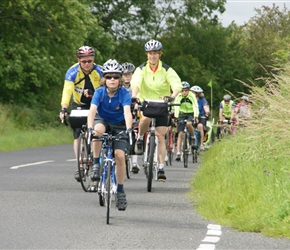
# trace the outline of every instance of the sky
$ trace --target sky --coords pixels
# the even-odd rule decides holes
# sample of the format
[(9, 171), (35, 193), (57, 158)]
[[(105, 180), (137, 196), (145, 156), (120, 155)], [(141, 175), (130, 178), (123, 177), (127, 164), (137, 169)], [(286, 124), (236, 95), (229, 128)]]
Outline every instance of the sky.
[(252, 17), (256, 15), (254, 8), (262, 9), (261, 8), (263, 5), (271, 7), (275, 4), (275, 6), (279, 6), (280, 11), (284, 8), (284, 3), (286, 7), (290, 12), (290, 0), (288, 1), (273, 1), (263, 0), (265, 1), (259, 0), (227, 0), (227, 2), (225, 6), (226, 10), (223, 14), (224, 15), (219, 16), (224, 27), (228, 26), (233, 20), (234, 20), (237, 25), (242, 25), (248, 21)]

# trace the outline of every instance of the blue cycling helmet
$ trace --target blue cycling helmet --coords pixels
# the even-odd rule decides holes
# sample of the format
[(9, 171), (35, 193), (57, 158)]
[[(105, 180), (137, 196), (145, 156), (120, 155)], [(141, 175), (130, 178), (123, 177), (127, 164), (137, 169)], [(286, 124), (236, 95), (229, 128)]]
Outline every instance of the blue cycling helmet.
[(146, 52), (151, 51), (157, 51), (162, 50), (162, 45), (159, 41), (155, 40), (151, 40), (149, 41), (145, 44), (144, 48)]
[(185, 89), (190, 89), (190, 84), (188, 82), (184, 81), (182, 83), (182, 88)]

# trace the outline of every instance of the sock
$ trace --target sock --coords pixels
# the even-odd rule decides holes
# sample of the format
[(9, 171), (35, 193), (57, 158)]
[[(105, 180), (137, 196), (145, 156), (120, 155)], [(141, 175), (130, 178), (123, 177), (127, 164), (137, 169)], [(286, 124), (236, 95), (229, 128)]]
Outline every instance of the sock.
[(137, 155), (132, 155), (132, 163), (136, 163), (137, 165), (138, 159), (137, 161), (138, 157)]
[(93, 158), (93, 164), (99, 164), (99, 157), (97, 158)]
[(118, 184), (117, 187), (117, 193), (124, 193), (124, 185), (122, 184)]
[(159, 170), (163, 170), (164, 168), (164, 164), (159, 164), (158, 168)]
[(145, 135), (142, 135), (142, 136), (138, 134), (138, 139), (136, 140), (143, 140), (143, 136)]
[(181, 153), (179, 152), (177, 152), (177, 155), (181, 155)]

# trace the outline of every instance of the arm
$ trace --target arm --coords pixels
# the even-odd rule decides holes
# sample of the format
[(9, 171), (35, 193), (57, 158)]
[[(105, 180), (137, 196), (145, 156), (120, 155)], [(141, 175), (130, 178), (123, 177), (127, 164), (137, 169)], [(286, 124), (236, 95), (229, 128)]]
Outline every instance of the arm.
[(94, 126), (94, 119), (97, 112), (97, 106), (95, 104), (91, 104), (89, 112), (87, 119), (87, 122), (88, 128), (93, 128)]
[(128, 129), (132, 128), (132, 124), (133, 122), (131, 110), (129, 105), (125, 105), (123, 109), (124, 109), (124, 114), (126, 126), (127, 130)]

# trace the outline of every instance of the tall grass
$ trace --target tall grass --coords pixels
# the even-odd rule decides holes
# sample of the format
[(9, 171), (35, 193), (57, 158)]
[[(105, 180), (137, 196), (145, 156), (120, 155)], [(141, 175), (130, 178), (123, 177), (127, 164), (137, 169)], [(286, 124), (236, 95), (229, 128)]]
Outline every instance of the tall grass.
[(289, 124), (290, 92), (288, 85), (290, 73), (290, 65), (287, 65), (283, 72), (271, 79), (264, 79), (266, 85), (262, 88), (251, 86), (252, 112), (253, 116), (245, 129), (240, 129), (237, 134), (216, 143), (202, 158), (202, 164), (192, 181), (190, 194), (198, 211), (204, 216), (221, 224), (233, 227), (241, 231), (261, 232), (267, 236), (284, 237), (290, 238), (290, 136)]
[(0, 105), (0, 151), (8, 151), (19, 150), (28, 148), (32, 148), (44, 146), (48, 146), (62, 144), (72, 143), (73, 141), (72, 133), (70, 128), (61, 125), (57, 126), (42, 125), (35, 128), (20, 127), (17, 119), (15, 120), (11, 115), (11, 111), (8, 107)]

